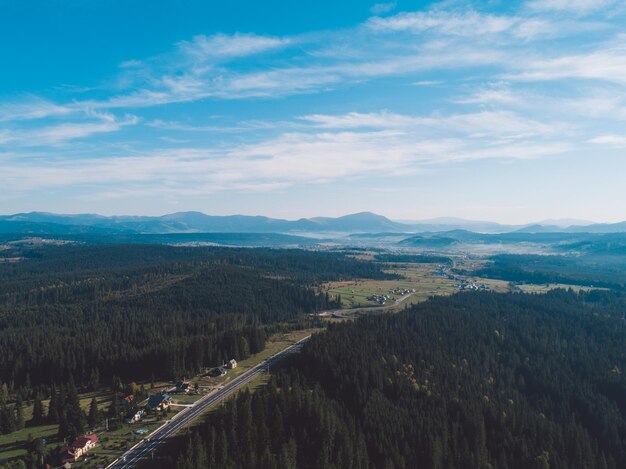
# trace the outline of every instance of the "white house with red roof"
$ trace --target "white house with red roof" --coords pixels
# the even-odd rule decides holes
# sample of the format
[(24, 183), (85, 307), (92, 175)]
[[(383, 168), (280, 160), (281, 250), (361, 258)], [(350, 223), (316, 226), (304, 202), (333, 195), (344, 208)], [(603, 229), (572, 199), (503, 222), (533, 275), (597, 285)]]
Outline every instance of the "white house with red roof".
[(98, 442), (98, 438), (96, 434), (92, 434), (84, 436), (78, 437), (68, 446), (62, 449), (61, 462), (63, 464), (69, 462), (76, 462), (78, 459), (96, 446)]

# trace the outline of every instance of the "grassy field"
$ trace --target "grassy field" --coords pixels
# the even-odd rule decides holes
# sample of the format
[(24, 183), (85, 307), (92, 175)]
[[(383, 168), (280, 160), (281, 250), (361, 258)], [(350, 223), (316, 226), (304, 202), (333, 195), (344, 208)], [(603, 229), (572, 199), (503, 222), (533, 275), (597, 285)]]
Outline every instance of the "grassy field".
[(57, 432), (57, 425), (41, 425), (43, 426), (28, 427), (10, 434), (4, 435), (0, 435), (0, 461), (17, 457), (24, 456), (27, 452), (25, 445), (29, 439), (44, 438), (51, 440), (53, 440)]
[(600, 288), (583, 286), (555, 283), (550, 283), (548, 284), (520, 284), (515, 286), (521, 291), (527, 293), (545, 293), (551, 290), (556, 289), (571, 289), (577, 292), (585, 292), (593, 290), (605, 290), (604, 288)]
[[(543, 293), (556, 288), (571, 288), (576, 291), (582, 290), (587, 291), (591, 288), (564, 284), (516, 284), (503, 280), (475, 277), (470, 273), (484, 267), (485, 261), (480, 259), (464, 259), (456, 264), (463, 270), (468, 272), (464, 275), (454, 274), (460, 280), (450, 279), (439, 274), (435, 264), (397, 263), (384, 264), (386, 272), (398, 274), (404, 278), (396, 280), (373, 280), (365, 279), (359, 280), (327, 283), (322, 286), (322, 291), (328, 292), (331, 297), (341, 295), (342, 307), (347, 309), (376, 306), (381, 306), (367, 297), (386, 294), (393, 298), (384, 304), (391, 311), (396, 310), (405, 306), (425, 301), (432, 296), (453, 294), (459, 291), (458, 287), (462, 280), (486, 286), (488, 290), (498, 292), (518, 291), (532, 293)], [(394, 306), (394, 299), (398, 299), (401, 295), (390, 293), (397, 288), (415, 290), (415, 293), (408, 298), (399, 306)]]
[[(327, 291), (331, 296), (341, 295), (343, 307), (350, 308), (379, 305), (375, 302), (366, 298), (373, 295), (390, 294), (390, 291), (397, 288), (410, 289), (416, 289), (416, 294), (407, 299), (406, 303), (410, 304), (422, 301), (433, 295), (452, 294), (455, 290), (455, 285), (459, 283), (436, 274), (436, 264), (399, 264), (395, 263), (386, 265), (388, 273), (396, 273), (402, 275), (404, 279), (392, 280), (361, 280), (342, 282), (334, 282), (323, 285), (323, 290)], [(398, 298), (402, 295), (391, 294), (393, 298)], [(392, 265), (397, 267), (391, 269)]]

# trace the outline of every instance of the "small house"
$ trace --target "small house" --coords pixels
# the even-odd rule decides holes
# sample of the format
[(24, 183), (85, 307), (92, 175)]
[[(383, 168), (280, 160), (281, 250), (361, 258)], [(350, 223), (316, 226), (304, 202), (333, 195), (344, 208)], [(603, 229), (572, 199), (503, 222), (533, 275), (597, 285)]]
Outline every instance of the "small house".
[(191, 390), (191, 386), (190, 383), (182, 381), (182, 382), (177, 383), (175, 391), (177, 393), (187, 393)]
[(221, 366), (216, 368), (215, 368), (209, 372), (209, 376), (213, 377), (217, 377), (225, 375), (227, 372), (225, 368)]
[(165, 409), (169, 407), (172, 401), (171, 397), (167, 393), (163, 392), (163, 393), (152, 396), (148, 399), (148, 406), (153, 410), (160, 410)]
[(125, 421), (127, 423), (134, 423), (139, 421), (143, 418), (144, 412), (144, 410), (138, 410), (135, 412), (131, 412), (126, 416)]
[(237, 367), (237, 363), (235, 359), (231, 359), (226, 365), (227, 368), (229, 369), (233, 369)]

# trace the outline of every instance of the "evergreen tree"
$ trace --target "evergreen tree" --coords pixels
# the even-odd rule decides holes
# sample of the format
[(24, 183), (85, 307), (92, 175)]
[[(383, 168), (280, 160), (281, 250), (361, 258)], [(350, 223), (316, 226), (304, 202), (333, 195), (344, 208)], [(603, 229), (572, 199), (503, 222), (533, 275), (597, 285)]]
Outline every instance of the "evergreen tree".
[(121, 413), (121, 404), (120, 402), (121, 398), (119, 393), (115, 392), (113, 395), (113, 398), (108, 410), (108, 414), (109, 418), (111, 418), (116, 419), (120, 417)]
[(90, 375), (89, 384), (91, 390), (94, 391), (98, 390), (100, 385), (100, 382), (99, 371), (97, 367), (93, 368)]
[(23, 410), (23, 406), (22, 399), (19, 393), (18, 393), (15, 406), (15, 429), (18, 430), (23, 429), (25, 425)]
[(43, 423), (45, 414), (44, 407), (42, 402), (41, 393), (36, 393), (33, 404), (33, 414), (32, 421), (35, 425)]
[(5, 404), (0, 408), (0, 432), (3, 434), (7, 434), (12, 433), (15, 429), (16, 424), (15, 419), (15, 414), (12, 408)]
[(0, 406), (5, 405), (8, 401), (9, 396), (9, 392), (8, 387), (6, 383), (1, 383), (0, 386)]
[(98, 424), (100, 420), (100, 413), (98, 407), (96, 398), (94, 397), (91, 401), (89, 410), (88, 419), (88, 424), (91, 429), (95, 428)]

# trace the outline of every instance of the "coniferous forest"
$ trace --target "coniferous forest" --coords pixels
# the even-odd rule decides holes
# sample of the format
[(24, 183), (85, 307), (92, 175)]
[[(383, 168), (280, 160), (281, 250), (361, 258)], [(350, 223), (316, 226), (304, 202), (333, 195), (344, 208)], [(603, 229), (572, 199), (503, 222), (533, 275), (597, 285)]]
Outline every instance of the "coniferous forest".
[(472, 293), (433, 299), (396, 315), (383, 315), (337, 325), (316, 336), (272, 380), (269, 386), (252, 394), (244, 393), (208, 418), (206, 424), (186, 437), (163, 467), (194, 468), (428, 468), (486, 468), (509, 469), (626, 468), (626, 325), (624, 321), (625, 302), (621, 296), (608, 292), (576, 293), (559, 289), (545, 295)]
[(132, 380), (171, 379), (219, 364), (226, 358), (244, 358), (263, 349), (267, 334), (289, 322), (306, 320), (306, 313), (337, 306), (334, 299), (317, 292), (313, 286), (322, 281), (360, 277), (388, 278), (376, 264), (357, 260), (341, 254), (281, 249), (236, 249), (147, 245), (65, 245), (27, 248), (10, 254), (21, 258), (20, 262), (0, 263), (0, 380), (11, 393), (30, 400), (40, 391), (44, 397), (52, 395), (52, 386), (73, 383), (79, 389), (94, 389), (103, 384), (107, 386), (115, 379)]

